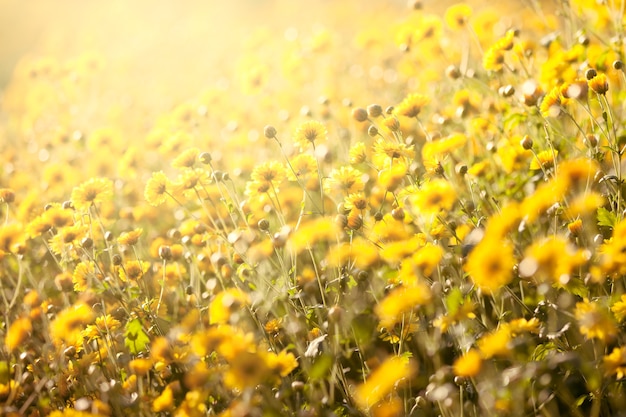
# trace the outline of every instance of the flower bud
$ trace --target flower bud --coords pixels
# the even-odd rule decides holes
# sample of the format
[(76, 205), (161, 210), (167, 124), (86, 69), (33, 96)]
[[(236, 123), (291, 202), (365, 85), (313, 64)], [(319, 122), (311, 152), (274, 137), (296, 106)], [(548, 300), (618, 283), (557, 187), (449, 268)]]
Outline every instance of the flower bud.
[(359, 107), (352, 109), (352, 116), (355, 120), (359, 122), (363, 122), (367, 120), (368, 119), (368, 115), (367, 110), (364, 109), (360, 107)]
[(532, 149), (533, 145), (533, 140), (527, 135), (525, 135), (520, 142), (520, 144), (525, 150), (529, 150)]
[(369, 116), (369, 117), (374, 118), (378, 117), (383, 114), (383, 110), (381, 106), (377, 104), (372, 104), (367, 107), (367, 112)]
[(264, 127), (264, 136), (269, 139), (275, 138), (277, 133), (276, 129), (272, 126), (270, 125), (268, 125)]

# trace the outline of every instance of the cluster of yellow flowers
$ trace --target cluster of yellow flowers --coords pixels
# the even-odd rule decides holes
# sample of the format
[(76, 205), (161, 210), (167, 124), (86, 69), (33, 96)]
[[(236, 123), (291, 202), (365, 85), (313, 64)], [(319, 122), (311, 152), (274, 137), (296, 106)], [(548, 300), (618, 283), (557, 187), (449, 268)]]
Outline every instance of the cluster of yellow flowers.
[[(107, 69), (116, 57), (90, 52), (70, 61), (50, 56), (26, 57), (18, 64), (2, 98), (3, 117), (0, 122), (0, 414), (10, 416), (256, 416), (617, 415), (626, 405), (623, 383), (626, 373), (626, 207), (622, 156), (626, 146), (625, 6), (618, 1), (574, 0), (534, 9), (507, 5), (480, 6), (461, 3), (435, 10), (412, 0), (409, 9), (387, 2), (361, 10), (362, 1), (330, 2), (323, 9), (342, 24), (272, 31), (259, 27), (242, 46), (236, 72), (168, 110), (128, 104), (148, 93), (140, 84), (117, 102), (101, 85), (116, 86)], [(288, 7), (288, 1), (274, 0), (278, 7)]]

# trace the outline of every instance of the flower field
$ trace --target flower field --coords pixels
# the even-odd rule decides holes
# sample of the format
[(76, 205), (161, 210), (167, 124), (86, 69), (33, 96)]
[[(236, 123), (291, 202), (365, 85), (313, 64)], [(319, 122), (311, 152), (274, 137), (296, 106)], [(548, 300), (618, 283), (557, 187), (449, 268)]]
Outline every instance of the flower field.
[(42, 24), (39, 37), (26, 43), (28, 26), (14, 25), (19, 53), (1, 49), (0, 65), (11, 67), (0, 91), (0, 416), (65, 417), (121, 416), (232, 417), (312, 416), (625, 416), (626, 408), (626, 164), (621, 161), (626, 150), (626, 0), (514, 1), (505, 2), (341, 1), (238, 0), (227, 6), (191, 0), (186, 7), (138, 2), (80, 3), (64, 0), (68, 15), (38, 0), (41, 9), (8, 0), (0, 9)]

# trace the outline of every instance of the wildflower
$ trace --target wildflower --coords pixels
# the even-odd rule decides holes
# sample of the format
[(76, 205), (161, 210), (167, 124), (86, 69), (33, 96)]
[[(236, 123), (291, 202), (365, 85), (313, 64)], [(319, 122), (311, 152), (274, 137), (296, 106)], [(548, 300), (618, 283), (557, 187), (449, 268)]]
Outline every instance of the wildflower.
[(152, 206), (158, 206), (162, 204), (166, 201), (168, 195), (170, 195), (170, 190), (172, 186), (172, 183), (161, 170), (152, 174), (151, 178), (148, 181), (145, 188), (144, 193), (145, 200)]
[(586, 299), (577, 303), (575, 309), (575, 317), (578, 322), (580, 331), (587, 339), (597, 339), (606, 342), (614, 339), (617, 334), (617, 327), (611, 318), (607, 313), (597, 302), (593, 302)]
[(609, 88), (608, 80), (606, 74), (602, 73), (597, 75), (594, 77), (588, 80), (588, 87), (598, 95), (605, 95)]
[(600, 268), (608, 275), (614, 276), (626, 274), (626, 220), (622, 220), (614, 226), (612, 237), (603, 243), (598, 250), (600, 255), (599, 264)]
[(113, 184), (111, 180), (104, 178), (93, 178), (74, 188), (71, 195), (71, 201), (75, 209), (83, 211), (94, 205), (99, 204), (113, 196)]
[(198, 158), (200, 154), (200, 149), (193, 147), (195, 148), (190, 148), (186, 150), (181, 153), (174, 159), (172, 163), (172, 167), (179, 169), (192, 168), (194, 164), (198, 161)]
[(316, 142), (322, 141), (326, 141), (328, 133), (326, 127), (322, 123), (312, 120), (300, 124), (297, 129), (294, 136), (294, 142), (301, 150), (305, 149), (311, 144), (315, 150)]
[(143, 277), (144, 274), (149, 270), (150, 266), (150, 262), (142, 261), (135, 260), (133, 261), (126, 261), (123, 265), (119, 270), (118, 274), (120, 278), (123, 282), (127, 282), (128, 280), (135, 281)]
[(623, 379), (626, 375), (626, 347), (622, 346), (623, 347), (614, 347), (611, 353), (603, 357), (603, 363), (605, 370), (605, 375), (615, 375), (618, 380)]
[(164, 412), (173, 409), (174, 405), (174, 401), (173, 392), (171, 386), (168, 384), (158, 397), (153, 401), (152, 406), (152, 412)]
[(32, 324), (30, 318), (24, 317), (16, 320), (10, 325), (6, 333), (5, 340), (5, 345), (8, 351), (10, 352), (17, 348), (29, 338), (32, 331)]
[(57, 234), (52, 237), (49, 242), (52, 252), (59, 255), (63, 253), (73, 250), (79, 246), (82, 239), (87, 236), (88, 227), (80, 224), (67, 226), (59, 230)]
[(464, 3), (457, 3), (447, 8), (445, 12), (444, 19), (449, 28), (456, 31), (461, 29), (465, 27), (472, 13), (472, 8), (468, 4)]
[(454, 187), (447, 181), (443, 179), (435, 179), (424, 184), (414, 195), (410, 196), (410, 202), (418, 212), (426, 216), (436, 214), (442, 210), (446, 211), (450, 210), (456, 201), (457, 197)]
[(219, 324), (228, 323), (238, 318), (238, 311), (246, 306), (251, 302), (248, 295), (242, 291), (235, 288), (230, 288), (217, 294), (213, 299), (209, 307), (209, 319), (211, 324)]
[(243, 390), (246, 388), (253, 388), (267, 381), (271, 375), (271, 370), (267, 363), (265, 356), (259, 352), (243, 351), (229, 361), (229, 366), (224, 375), (224, 384), (231, 389)]
[(620, 300), (616, 302), (611, 306), (611, 310), (613, 313), (616, 319), (619, 323), (623, 322), (626, 317), (626, 294), (621, 296)]
[(348, 264), (348, 263), (359, 269), (366, 270), (374, 265), (380, 260), (380, 256), (378, 248), (362, 238), (360, 237), (353, 239), (352, 244), (346, 243), (341, 243), (330, 248), (327, 254), (328, 263), (332, 266), (342, 266)]
[(557, 86), (552, 88), (548, 94), (543, 98), (541, 102), (540, 107), (541, 114), (545, 117), (556, 117), (560, 115), (564, 108), (568, 100), (562, 95), (562, 87)]
[(287, 172), (283, 164), (276, 161), (269, 161), (255, 167), (251, 175), (251, 180), (260, 184), (265, 184), (272, 188), (276, 189), (287, 177)]
[(486, 50), (484, 54), (482, 63), (485, 70), (497, 72), (501, 71), (504, 65), (505, 61), (505, 55), (503, 50), (497, 47), (493, 46)]
[(538, 170), (542, 168), (544, 169), (548, 169), (554, 166), (556, 159), (558, 155), (558, 150), (544, 150), (546, 151), (539, 152), (536, 156), (536, 158), (532, 159), (530, 165), (529, 169), (534, 170)]
[(512, 272), (515, 261), (512, 245), (495, 238), (485, 237), (469, 254), (465, 269), (474, 283), (482, 290), (488, 293), (492, 293), (497, 291), (512, 280), (513, 276)]
[(60, 312), (50, 324), (50, 336), (55, 345), (65, 344), (67, 346), (73, 346), (77, 347), (82, 346), (82, 327), (90, 323), (92, 319), (93, 315), (91, 308), (84, 304), (80, 303), (69, 307)]
[(342, 167), (333, 169), (330, 174), (328, 179), (324, 183), (324, 190), (329, 193), (334, 192), (341, 193), (345, 196), (351, 194), (363, 191), (364, 187), (364, 183), (362, 177), (362, 172), (350, 166), (342, 166)]
[(404, 381), (408, 380), (412, 376), (416, 370), (416, 365), (407, 357), (392, 356), (386, 360), (368, 376), (365, 382), (357, 386), (354, 394), (355, 400), (359, 407), (367, 410), (383, 399), (395, 389)]
[(317, 167), (317, 163), (315, 157), (309, 154), (304, 153), (296, 155), (291, 162), (291, 167), (293, 170), (287, 170), (287, 178), (291, 181), (299, 181), (308, 189), (314, 189), (319, 188), (319, 184)]
[(509, 356), (511, 353), (510, 347), (511, 337), (510, 329), (506, 326), (502, 325), (497, 329), (481, 337), (477, 342), (477, 346), (483, 358), (488, 359), (498, 356), (503, 357)]
[[(392, 163), (394, 159), (402, 158), (413, 159), (415, 155), (415, 152), (412, 145), (407, 145), (403, 143), (399, 143), (394, 141), (390, 141), (383, 138), (378, 138), (374, 144), (373, 149), (375, 161), (382, 159), (388, 163)], [(382, 167), (384, 165), (379, 163), (375, 165)]]
[(539, 281), (548, 280), (552, 280), (554, 284), (561, 285), (567, 284), (573, 271), (584, 263), (586, 259), (581, 251), (577, 249), (563, 238), (554, 236), (534, 243), (526, 249), (524, 260), (520, 264), (520, 274), (528, 276), (535, 276)]
[(118, 237), (117, 242), (122, 245), (132, 246), (138, 243), (139, 238), (143, 232), (143, 228), (138, 228), (128, 232), (124, 232)]
[(453, 371), (455, 375), (462, 377), (466, 377), (470, 378), (476, 376), (480, 371), (482, 367), (482, 357), (477, 349), (471, 349), (460, 357), (456, 359), (453, 365)]
[(1, 226), (0, 227), (0, 254), (4, 252), (7, 253), (19, 253), (25, 248), (26, 235), (21, 224), (15, 223), (11, 223)]
[(299, 253), (309, 247), (313, 247), (320, 242), (336, 242), (339, 234), (340, 230), (336, 223), (331, 218), (317, 218), (315, 220), (301, 224), (299, 228), (289, 237), (289, 242), (293, 250), (297, 253)]
[(352, 146), (349, 151), (349, 160), (350, 164), (355, 165), (361, 164), (366, 161), (367, 157), (366, 152), (366, 147), (364, 142), (358, 142)]
[(402, 116), (409, 117), (417, 117), (421, 112), (424, 107), (430, 103), (430, 98), (425, 95), (414, 93), (407, 96), (395, 109), (395, 113)]
[(81, 261), (75, 267), (72, 275), (72, 279), (74, 291), (80, 292), (85, 291), (88, 287), (88, 276), (95, 276), (95, 266), (94, 262), (90, 261)]
[(368, 201), (363, 193), (359, 192), (360, 193), (356, 193), (350, 194), (344, 198), (344, 206), (345, 210), (349, 211), (356, 210), (360, 211), (365, 210), (368, 206)]
[(290, 374), (292, 371), (298, 367), (298, 362), (294, 354), (285, 350), (280, 351), (277, 355), (272, 352), (268, 352), (266, 359), (268, 366), (279, 374), (281, 378), (283, 378)]
[(409, 313), (414, 309), (419, 306), (427, 304), (431, 298), (430, 288), (424, 284), (415, 282), (409, 285), (401, 285), (393, 290), (376, 306), (375, 311), (380, 320), (379, 326), (386, 329), (390, 329), (397, 323), (402, 321), (405, 314)]
[(396, 191), (397, 188), (402, 185), (403, 181), (406, 176), (408, 171), (407, 166), (403, 163), (395, 163), (389, 168), (385, 168), (379, 171), (378, 178), (378, 184), (386, 190), (392, 192)]

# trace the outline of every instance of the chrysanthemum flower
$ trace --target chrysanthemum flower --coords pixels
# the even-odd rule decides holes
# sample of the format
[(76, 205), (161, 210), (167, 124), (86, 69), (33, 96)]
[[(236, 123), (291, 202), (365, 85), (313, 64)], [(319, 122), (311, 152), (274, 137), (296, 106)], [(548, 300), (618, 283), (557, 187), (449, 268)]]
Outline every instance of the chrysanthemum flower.
[(574, 313), (579, 325), (579, 329), (582, 335), (589, 339), (597, 339), (606, 342), (614, 339), (618, 332), (617, 326), (608, 313), (608, 309), (603, 308), (599, 303), (584, 299), (582, 302), (577, 302)]
[(408, 380), (416, 370), (415, 365), (408, 357), (402, 357), (394, 356), (387, 359), (367, 377), (366, 381), (357, 387), (355, 393), (355, 399), (360, 408), (367, 410), (369, 409), (397, 388), (402, 381)]
[(480, 371), (482, 367), (482, 357), (477, 349), (471, 349), (460, 357), (456, 359), (453, 365), (453, 371), (455, 375), (462, 377), (466, 377), (470, 378), (476, 376)]
[(106, 178), (92, 178), (73, 189), (71, 196), (71, 202), (76, 210), (83, 211), (95, 204), (99, 204), (113, 196), (113, 184), (111, 180)]
[(152, 177), (148, 181), (145, 188), (144, 193), (145, 200), (152, 206), (158, 206), (164, 203), (170, 193), (172, 183), (162, 171), (159, 171), (152, 174)]
[(457, 199), (456, 191), (452, 185), (447, 181), (443, 179), (435, 179), (424, 184), (414, 195), (410, 196), (410, 201), (416, 212), (427, 216), (437, 213), (442, 210), (446, 211), (451, 209)]
[(468, 273), (472, 281), (482, 290), (488, 293), (494, 293), (510, 282), (513, 277), (513, 268), (515, 264), (515, 260), (512, 246), (498, 239), (490, 238), (484, 238), (469, 254), (465, 269)]
[(421, 94), (413, 93), (407, 96), (395, 109), (395, 113), (402, 116), (409, 117), (417, 117), (421, 112), (424, 107), (430, 103), (430, 97)]
[(606, 375), (614, 375), (618, 380), (623, 379), (626, 375), (626, 347), (622, 346), (620, 347), (614, 347), (611, 353), (603, 357), (603, 364)]
[(294, 142), (302, 151), (311, 145), (314, 147), (321, 141), (326, 141), (328, 133), (326, 127), (320, 122), (313, 120), (307, 121), (299, 125), (294, 136)]
[(444, 19), (449, 28), (453, 30), (459, 30), (465, 27), (472, 13), (472, 8), (468, 4), (464, 3), (457, 3), (447, 8), (445, 12)]
[(131, 231), (121, 233), (117, 240), (118, 243), (122, 245), (127, 245), (131, 246), (137, 244), (138, 241), (143, 232), (143, 228), (138, 228)]
[(364, 190), (364, 183), (362, 178), (363, 174), (361, 171), (349, 166), (342, 166), (342, 167), (333, 169), (324, 184), (324, 190), (329, 193), (339, 193), (345, 195), (353, 194)]
[(118, 274), (121, 280), (125, 282), (129, 280), (135, 281), (143, 277), (144, 274), (148, 271), (150, 267), (150, 263), (146, 261), (135, 261), (126, 261), (120, 269)]

